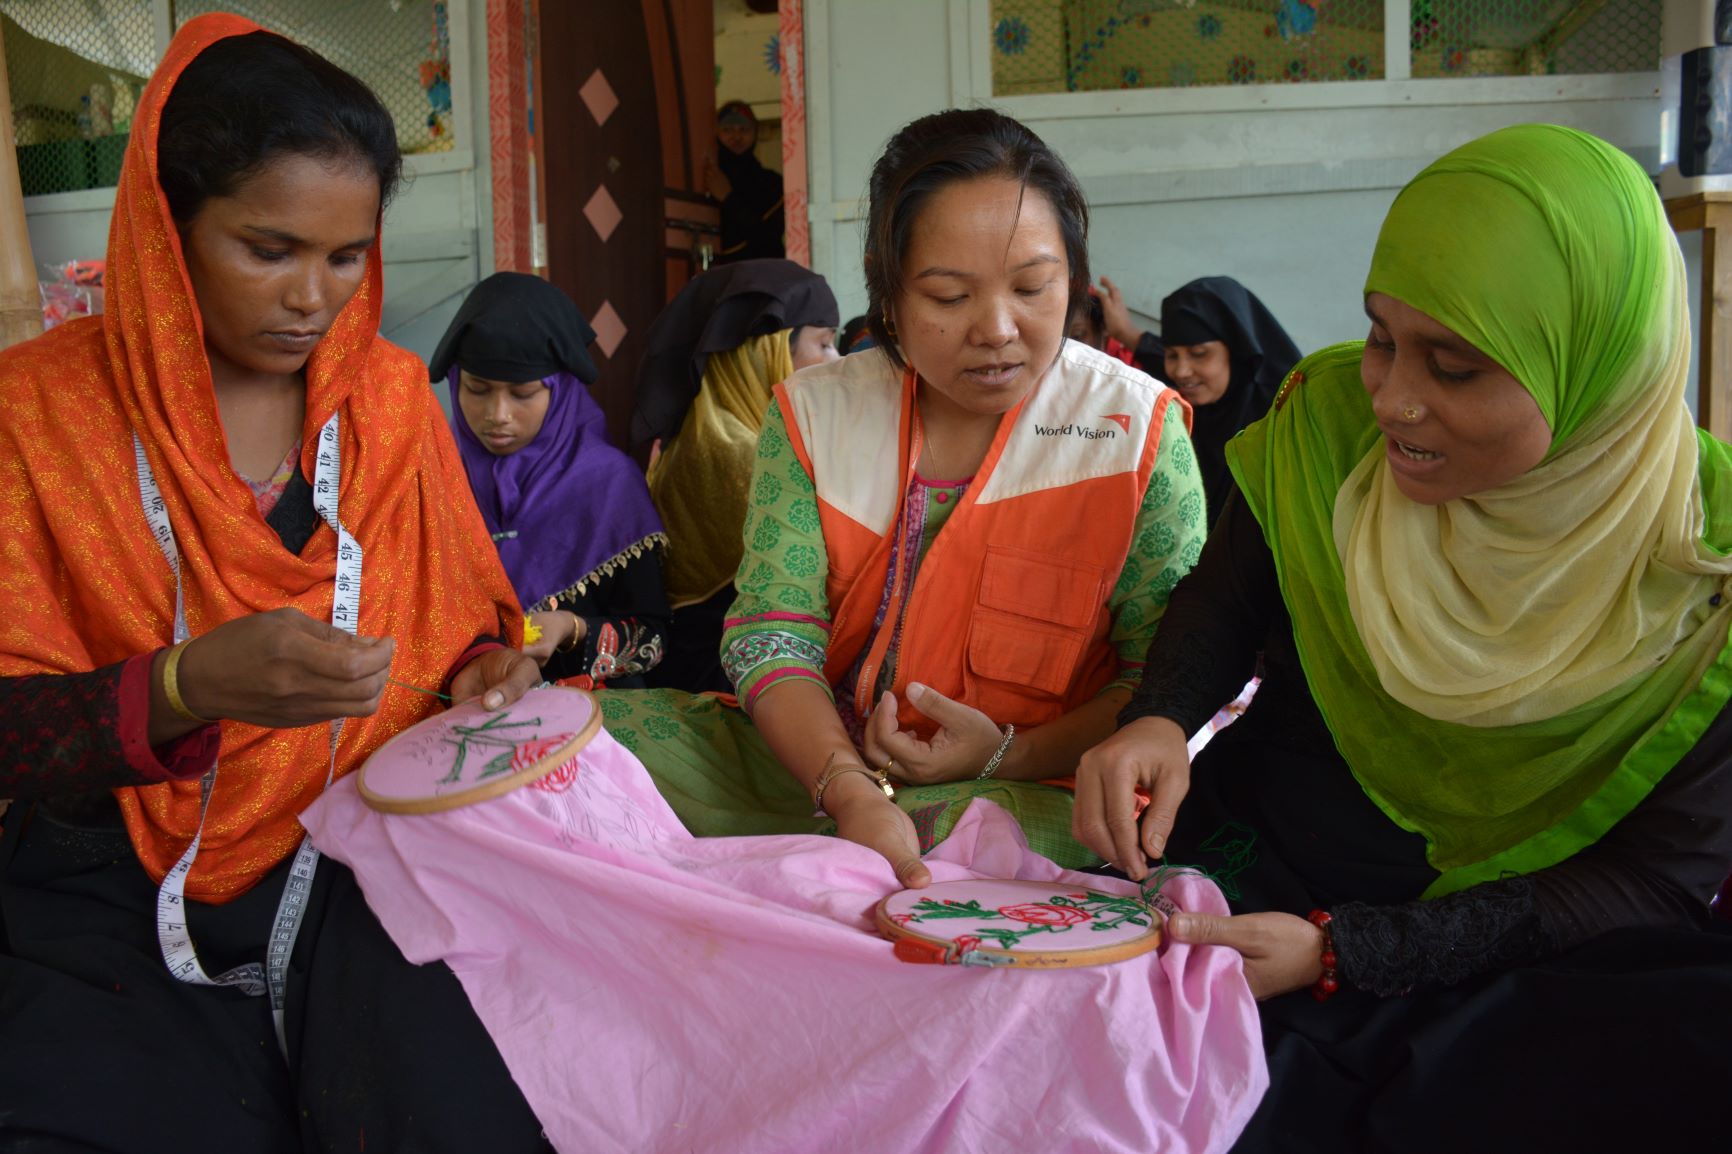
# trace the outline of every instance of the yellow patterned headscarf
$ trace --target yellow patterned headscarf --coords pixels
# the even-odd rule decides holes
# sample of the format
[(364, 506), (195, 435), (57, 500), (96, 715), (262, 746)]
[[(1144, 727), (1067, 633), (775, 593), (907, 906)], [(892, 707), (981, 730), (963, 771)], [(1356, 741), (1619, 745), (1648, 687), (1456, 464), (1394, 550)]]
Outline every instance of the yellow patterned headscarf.
[(670, 540), (665, 563), (665, 582), (673, 609), (707, 600), (733, 580), (743, 552), (742, 531), (756, 446), (775, 384), (793, 374), (789, 329), (751, 338), (734, 349), (709, 355), (699, 392), (676, 437), (666, 447), (647, 475), (651, 494)]

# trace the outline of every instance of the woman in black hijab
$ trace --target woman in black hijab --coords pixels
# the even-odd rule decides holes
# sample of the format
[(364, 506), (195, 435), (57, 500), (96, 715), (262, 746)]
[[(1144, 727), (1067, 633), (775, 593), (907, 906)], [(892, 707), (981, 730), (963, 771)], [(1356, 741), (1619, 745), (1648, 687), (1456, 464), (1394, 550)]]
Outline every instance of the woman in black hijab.
[(1163, 300), (1161, 339), (1165, 346), (1165, 378), (1194, 409), (1192, 436), (1204, 484), (1211, 527), (1223, 506), (1233, 484), (1223, 451), (1228, 440), (1267, 412), (1282, 382), (1300, 358), (1300, 352), (1285, 330), (1256, 296), (1231, 277), (1207, 277), (1190, 282)]
[(783, 258), (785, 218), (782, 175), (766, 167), (756, 158), (757, 120), (749, 105), (742, 101), (730, 101), (717, 111), (717, 154), (705, 173), (706, 192), (721, 204), (721, 248), (715, 259), (716, 264), (763, 258)]
[(657, 439), (663, 448), (648, 470), (649, 489), (668, 535), (666, 589), (674, 612), (670, 650), (649, 681), (651, 686), (731, 692), (719, 656), (724, 617), (735, 596), (733, 580), (743, 552), (741, 536), (757, 443), (774, 386), (802, 367), (835, 358), (836, 301), (824, 278), (788, 260), (755, 260), (715, 267), (691, 281), (655, 321), (647, 337), (650, 351), (640, 366), (633, 438), (638, 446)]
[(544, 676), (587, 685), (632, 686), (662, 658), (669, 617), (659, 555), (667, 542), (642, 475), (632, 461), (606, 441), (605, 418), (586, 387), (598, 374), (587, 348), (595, 337), (583, 314), (560, 289), (533, 275), (502, 271), (479, 283), (454, 317), (431, 362), (432, 379), (445, 381), (451, 393), (453, 428), (472, 491), (519, 598), (539, 636), (526, 636), (525, 650), (541, 662)]

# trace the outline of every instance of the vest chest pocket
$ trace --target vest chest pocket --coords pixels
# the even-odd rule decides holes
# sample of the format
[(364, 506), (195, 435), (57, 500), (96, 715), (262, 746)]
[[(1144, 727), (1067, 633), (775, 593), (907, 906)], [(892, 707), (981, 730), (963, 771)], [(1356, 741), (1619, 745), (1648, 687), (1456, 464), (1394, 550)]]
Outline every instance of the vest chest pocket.
[(989, 547), (984, 563), (977, 606), (972, 615), (967, 645), (968, 670), (980, 678), (1009, 683), (1055, 697), (1065, 697), (1082, 658), (1101, 604), (1105, 574), (1100, 567), (1070, 561), (1052, 554), (1002, 547)]

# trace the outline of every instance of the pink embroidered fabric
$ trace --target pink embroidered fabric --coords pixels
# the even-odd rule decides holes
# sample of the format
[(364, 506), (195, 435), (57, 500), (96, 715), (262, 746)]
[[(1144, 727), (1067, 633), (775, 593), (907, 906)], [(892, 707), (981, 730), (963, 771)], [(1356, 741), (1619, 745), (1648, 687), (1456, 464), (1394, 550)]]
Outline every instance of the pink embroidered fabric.
[[(873, 904), (899, 887), (880, 856), (840, 839), (811, 836), (695, 839), (685, 831), (636, 760), (602, 731), (583, 752), (577, 773), (474, 806), (430, 815), (381, 815), (360, 800), (353, 775), (338, 782), (301, 818), (321, 850), (351, 867), (385, 928), (410, 961), (449, 963), (557, 1149), (576, 1151), (946, 1151), (1033, 1147), (1046, 1152), (1218, 1152), (1231, 1146), (1268, 1085), (1257, 1013), (1234, 951), (1166, 943), (1159, 952), (1104, 967), (1038, 971), (903, 963), (870, 927)], [(1029, 851), (1013, 819), (978, 799), (928, 861), (936, 880), (985, 877), (1049, 880), (1131, 894), (1131, 883), (1067, 872)], [(1177, 877), (1164, 890), (1181, 908), (1226, 913), (1220, 892), (1203, 878)]]

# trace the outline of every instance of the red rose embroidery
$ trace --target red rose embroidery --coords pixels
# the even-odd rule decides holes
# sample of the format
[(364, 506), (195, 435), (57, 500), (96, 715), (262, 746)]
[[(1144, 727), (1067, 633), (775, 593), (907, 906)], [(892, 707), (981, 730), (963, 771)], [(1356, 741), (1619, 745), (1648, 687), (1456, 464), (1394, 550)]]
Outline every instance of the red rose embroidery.
[(530, 783), (531, 788), (550, 793), (563, 793), (568, 791), (579, 777), (580, 761), (578, 757), (573, 757), (551, 773)]
[(1091, 920), (1092, 914), (1076, 908), (1037, 903), (1000, 907), (998, 912), (1006, 917), (1027, 924), (1054, 927), (1067, 927)]
[(516, 744), (511, 764), (511, 772), (521, 772), (536, 764), (558, 749), (572, 740), (575, 735), (570, 733), (562, 733), (543, 738), (530, 740)]
[(965, 935), (954, 939), (958, 957), (978, 949), (981, 944), (979, 937)]
[[(574, 735), (567, 733), (518, 744), (512, 761), (512, 772), (523, 772), (541, 761), (556, 750), (570, 742)], [(529, 784), (535, 788), (548, 792), (558, 793), (569, 789), (577, 777), (579, 766), (578, 758), (574, 756), (551, 773)]]

